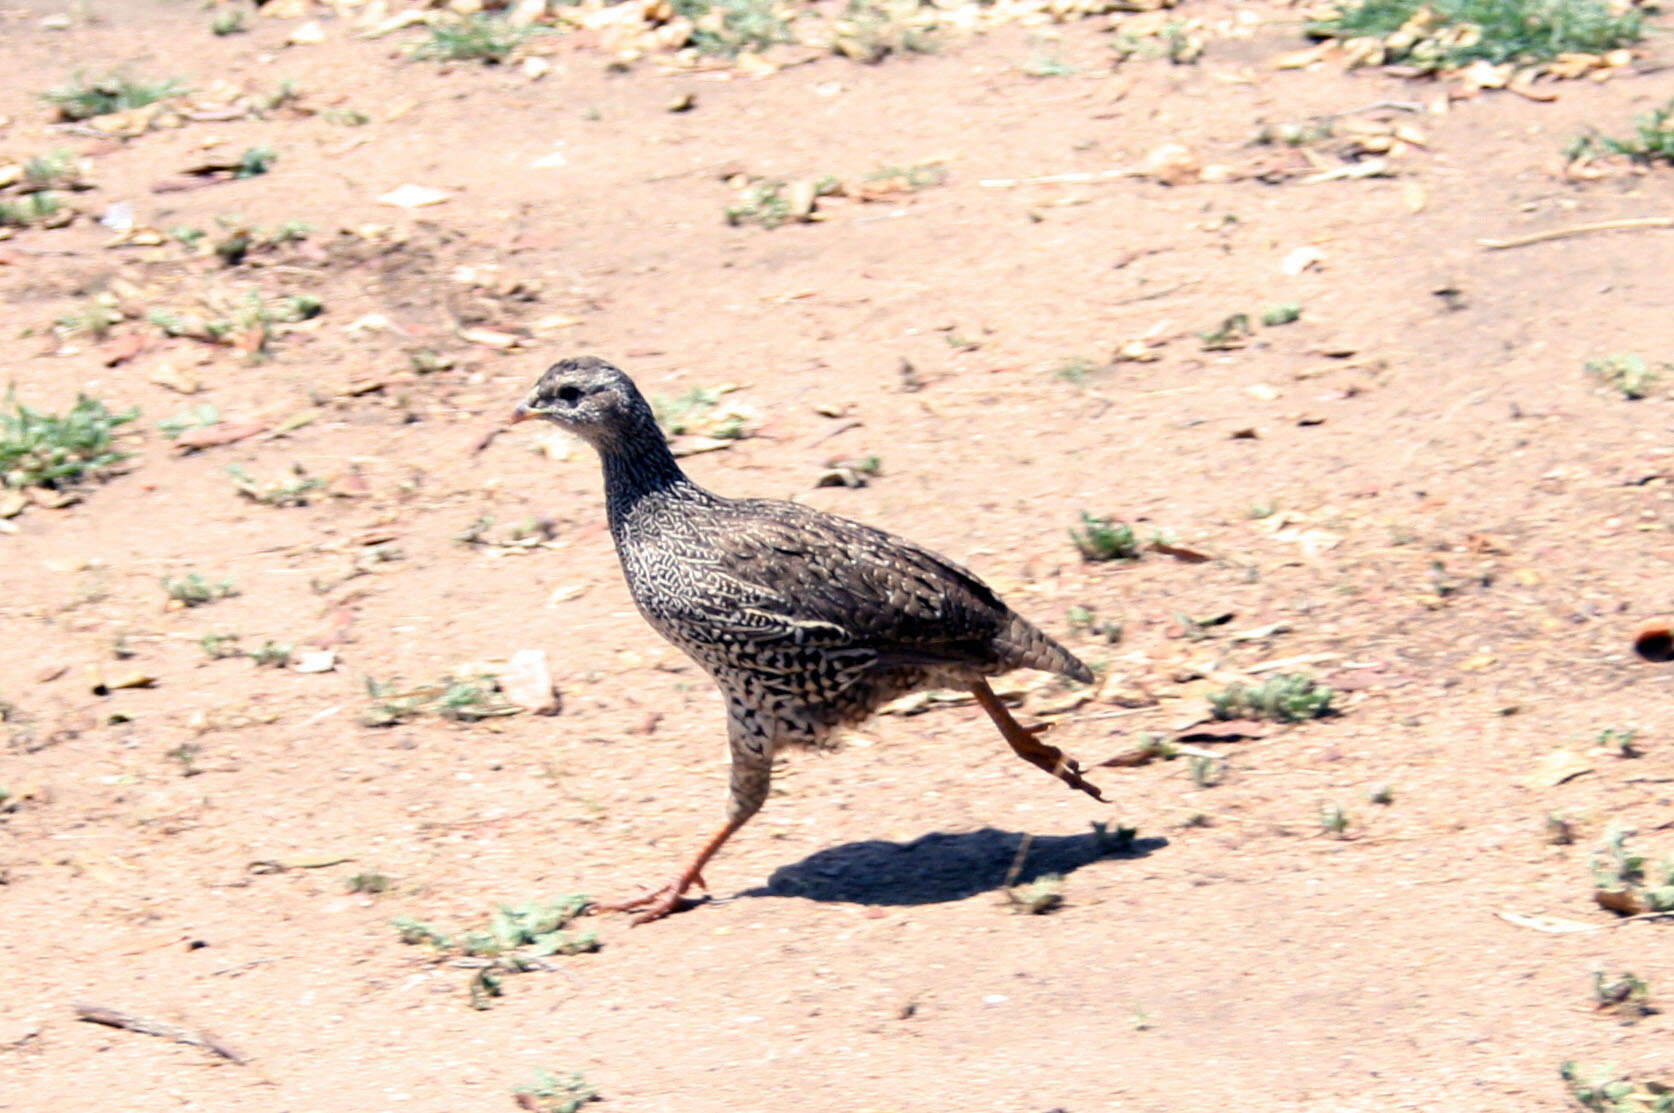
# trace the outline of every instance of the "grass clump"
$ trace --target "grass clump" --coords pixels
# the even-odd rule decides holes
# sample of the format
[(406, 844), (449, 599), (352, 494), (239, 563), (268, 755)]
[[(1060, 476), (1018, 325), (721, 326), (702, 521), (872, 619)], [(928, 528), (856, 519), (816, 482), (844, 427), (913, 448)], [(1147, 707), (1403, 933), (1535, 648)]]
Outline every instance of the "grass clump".
[(484, 11), (464, 17), (439, 21), (431, 25), (428, 39), (418, 44), (411, 53), (413, 58), (441, 61), (474, 61), (489, 65), (501, 64), (534, 33), (532, 27), (514, 25), (501, 16)]
[(1081, 511), (1081, 528), (1071, 528), (1068, 535), (1086, 562), (1099, 562), (1119, 559), (1128, 560), (1138, 559), (1140, 551), (1133, 529), (1129, 524)]
[(504, 994), (504, 975), (548, 968), (546, 960), (555, 956), (589, 953), (601, 947), (594, 933), (568, 930), (590, 903), (584, 895), (565, 895), (550, 901), (498, 906), (485, 926), (455, 938), (432, 925), (406, 916), (398, 918), (394, 924), (405, 944), (427, 943), (448, 956), (490, 960), (478, 969), (469, 986), (473, 1008), (488, 1009), (493, 998)]
[(1429, 71), (1454, 69), (1479, 60), (1491, 63), (1548, 61), (1566, 53), (1599, 54), (1638, 42), (1643, 36), (1643, 18), (1636, 9), (1618, 13), (1601, 0), (1365, 0), (1342, 7), (1335, 16), (1308, 23), (1306, 32), (1315, 39), (1379, 40), (1378, 47), (1363, 57), (1370, 64), (1401, 62)]
[(138, 419), (138, 408), (119, 413), (112, 412), (104, 402), (81, 393), (68, 413), (60, 416), (37, 411), (18, 402), (9, 391), (5, 402), (12, 412), (0, 412), (0, 483), (9, 488), (40, 487), (60, 490), (90, 478), (104, 478), (129, 455), (113, 447), (113, 430)]
[(1649, 366), (1645, 358), (1633, 353), (1619, 353), (1586, 362), (1585, 367), (1588, 373), (1629, 400), (1639, 400), (1647, 397), (1661, 379), (1660, 371)]
[(90, 76), (78, 70), (69, 83), (42, 94), (42, 98), (55, 106), (61, 119), (75, 121), (143, 107), (182, 95), (188, 90), (173, 78), (156, 81), (140, 80), (118, 73)]
[(1233, 683), (1220, 692), (1210, 693), (1208, 697), (1214, 717), (1223, 720), (1244, 718), (1280, 722), (1301, 722), (1332, 714), (1333, 690), (1316, 682), (1312, 677), (1301, 673), (1277, 673), (1263, 682), (1252, 685)]
[(552, 1072), (537, 1069), (533, 1081), (517, 1088), (514, 1092), (520, 1106), (535, 1113), (576, 1113), (583, 1105), (599, 1099), (596, 1089), (587, 1082), (583, 1074), (575, 1071), (566, 1078)]
[(392, 726), (411, 719), (428, 716), (466, 723), (520, 713), (522, 708), (505, 700), (499, 691), (496, 679), (489, 674), (460, 677), (450, 676), (436, 683), (398, 692), (393, 684), (381, 683), (368, 676), (366, 684), (372, 705), (362, 716), (363, 725), (375, 727)]
[(1561, 1064), (1560, 1075), (1568, 1087), (1571, 1096), (1581, 1107), (1601, 1113), (1674, 1113), (1674, 1087), (1655, 1081), (1636, 1081), (1612, 1067), (1587, 1068), (1572, 1059)]

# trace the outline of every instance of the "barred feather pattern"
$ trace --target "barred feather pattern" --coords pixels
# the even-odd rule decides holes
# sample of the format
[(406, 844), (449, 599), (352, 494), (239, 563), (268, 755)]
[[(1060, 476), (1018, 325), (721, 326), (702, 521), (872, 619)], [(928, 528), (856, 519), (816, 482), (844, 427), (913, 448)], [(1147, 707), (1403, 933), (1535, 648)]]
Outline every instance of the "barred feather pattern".
[(1008, 607), (973, 573), (903, 538), (786, 500), (723, 498), (690, 481), (670, 452), (649, 406), (626, 375), (602, 360), (583, 356), (554, 365), (532, 391), (522, 410), (550, 417), (588, 439), (601, 454), (609, 524), (627, 583), (642, 615), (661, 635), (696, 661), (716, 681), (727, 701), (734, 758), (733, 810), (754, 811), (738, 794), (765, 796), (772, 749), (782, 743), (823, 744), (837, 726), (856, 723), (890, 700), (921, 688), (968, 685), (976, 679), (1027, 666), (1090, 682), (1092, 675), (1081, 661)]

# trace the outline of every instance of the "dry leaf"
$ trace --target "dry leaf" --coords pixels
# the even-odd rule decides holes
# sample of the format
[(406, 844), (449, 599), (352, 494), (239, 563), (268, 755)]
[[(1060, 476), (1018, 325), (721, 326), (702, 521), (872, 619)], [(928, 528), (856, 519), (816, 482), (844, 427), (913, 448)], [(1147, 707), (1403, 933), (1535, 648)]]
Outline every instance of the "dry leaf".
[(405, 184), (376, 198), (378, 203), (408, 209), (440, 204), (449, 200), (452, 195), (444, 190), (412, 184)]
[(1534, 772), (1527, 782), (1530, 787), (1555, 787), (1590, 771), (1593, 767), (1586, 759), (1572, 751), (1560, 749), (1552, 751), (1540, 759)]

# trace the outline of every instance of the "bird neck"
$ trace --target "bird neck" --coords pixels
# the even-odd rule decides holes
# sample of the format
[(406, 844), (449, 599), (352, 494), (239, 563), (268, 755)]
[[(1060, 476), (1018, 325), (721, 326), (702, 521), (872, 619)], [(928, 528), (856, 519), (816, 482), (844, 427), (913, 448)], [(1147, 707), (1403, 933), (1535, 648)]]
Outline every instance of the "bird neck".
[(704, 498), (705, 492), (687, 477), (670, 451), (660, 432), (654, 429), (642, 435), (601, 448), (608, 517), (613, 533), (617, 533), (633, 512), (648, 501), (685, 501)]

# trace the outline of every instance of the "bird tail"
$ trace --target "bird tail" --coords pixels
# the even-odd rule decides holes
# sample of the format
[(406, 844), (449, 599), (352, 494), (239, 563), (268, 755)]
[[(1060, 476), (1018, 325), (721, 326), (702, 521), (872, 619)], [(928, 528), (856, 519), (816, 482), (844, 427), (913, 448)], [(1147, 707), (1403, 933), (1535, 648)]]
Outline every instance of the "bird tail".
[(1002, 650), (1002, 660), (1008, 668), (1030, 668), (1057, 673), (1084, 683), (1091, 683), (1095, 678), (1091, 670), (1073, 654), (1021, 616), (1012, 613), (1008, 624), (996, 640)]

